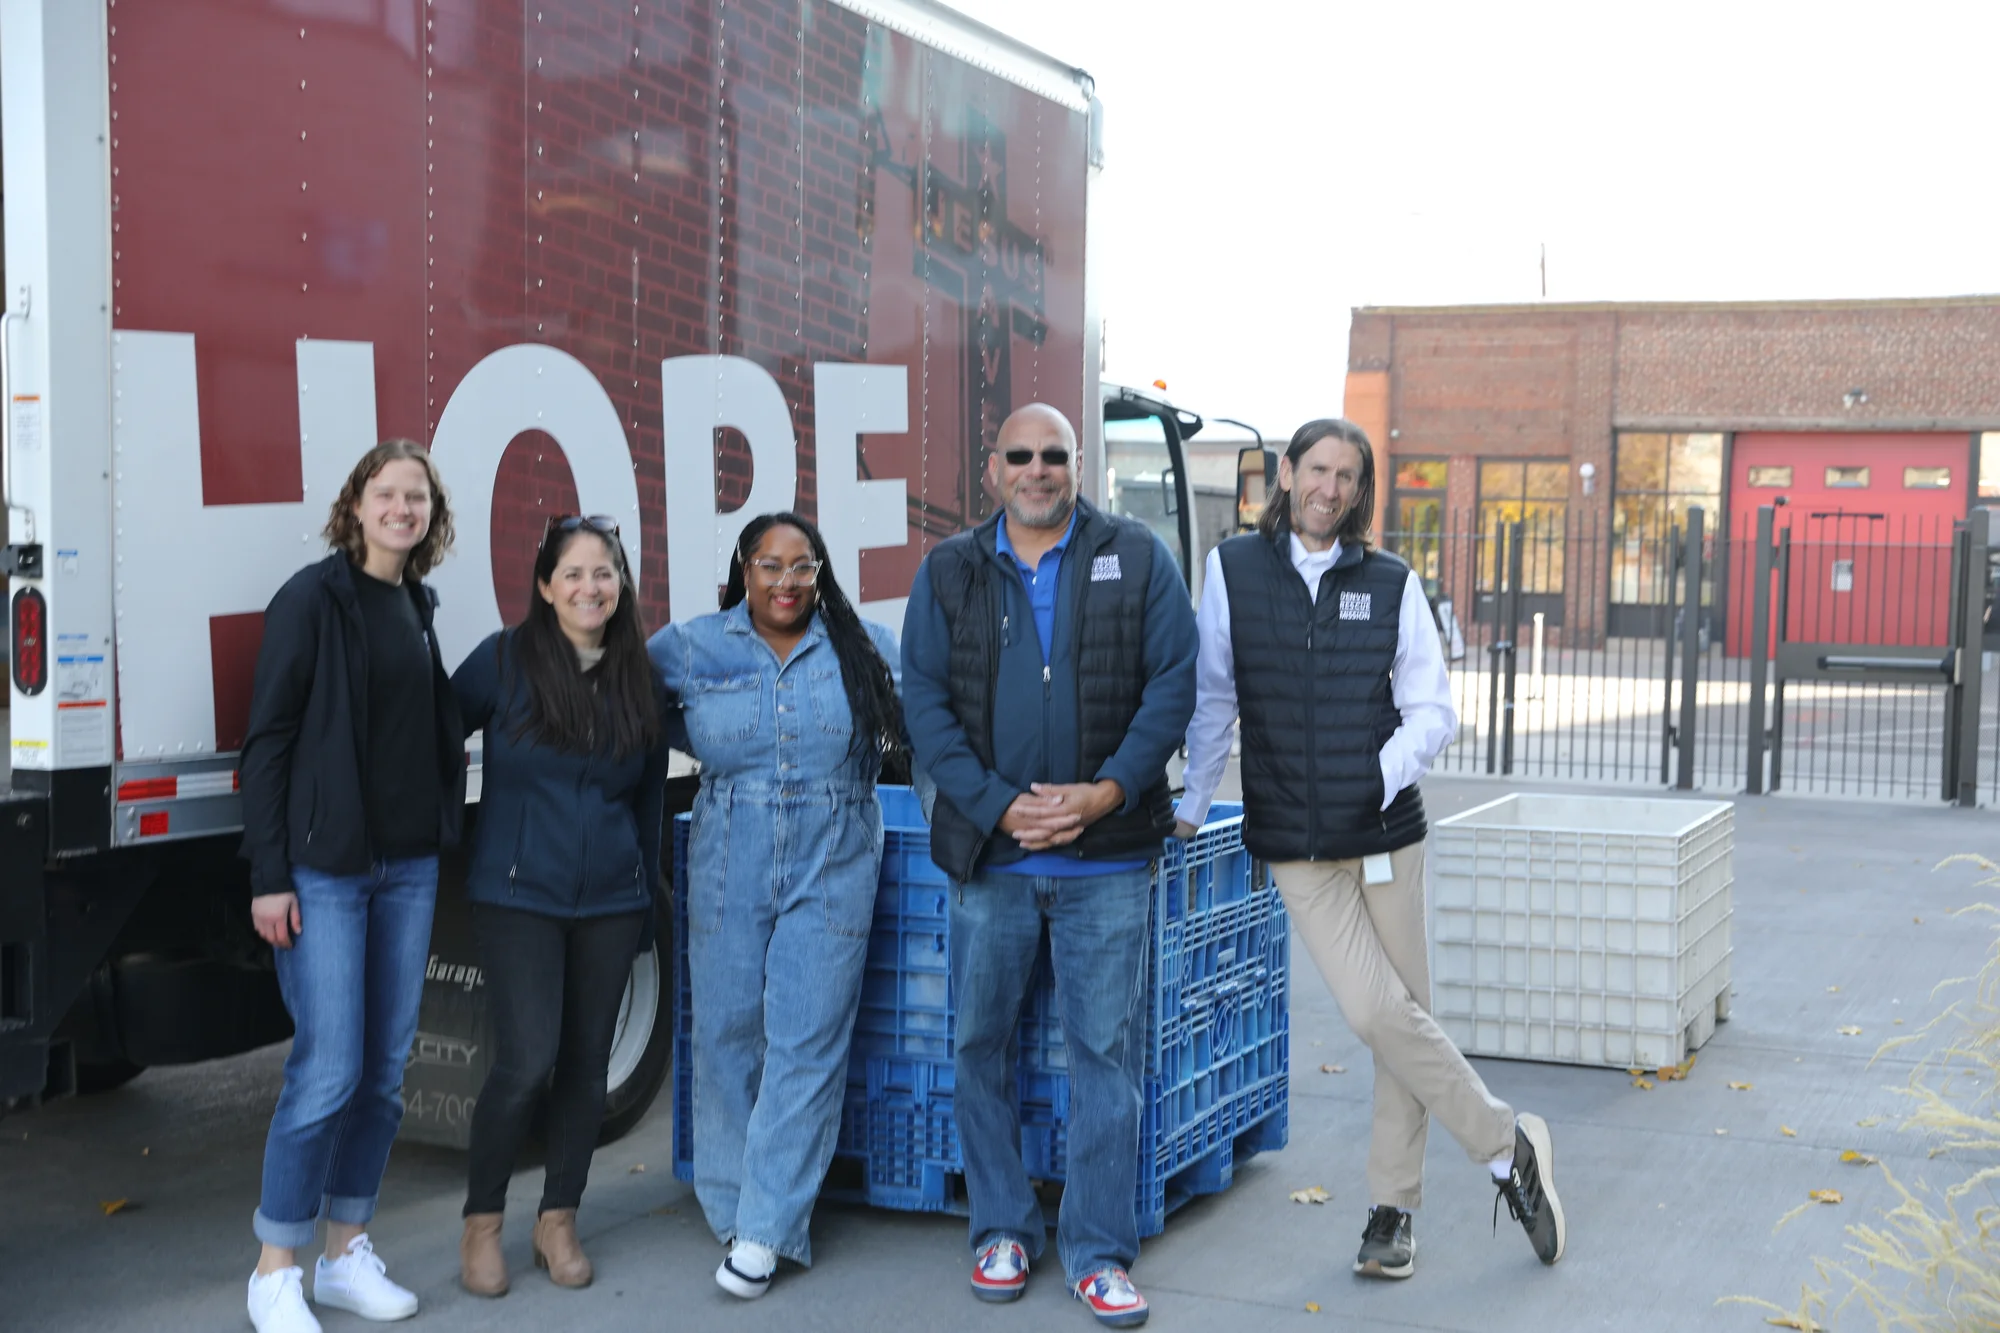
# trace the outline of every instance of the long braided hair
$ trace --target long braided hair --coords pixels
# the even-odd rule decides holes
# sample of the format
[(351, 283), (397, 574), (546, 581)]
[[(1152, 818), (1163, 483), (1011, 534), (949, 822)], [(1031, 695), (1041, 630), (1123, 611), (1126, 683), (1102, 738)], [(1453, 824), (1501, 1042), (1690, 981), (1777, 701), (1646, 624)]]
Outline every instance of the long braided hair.
[(852, 721), (851, 756), (873, 753), (893, 770), (900, 767), (905, 745), (893, 675), (834, 575), (828, 551), (818, 527), (798, 513), (783, 511), (759, 515), (745, 526), (732, 552), (727, 583), (719, 607), (729, 611), (746, 597), (745, 566), (768, 530), (778, 525), (789, 526), (804, 536), (821, 568), (815, 585), (817, 613), (821, 616), (840, 667)]

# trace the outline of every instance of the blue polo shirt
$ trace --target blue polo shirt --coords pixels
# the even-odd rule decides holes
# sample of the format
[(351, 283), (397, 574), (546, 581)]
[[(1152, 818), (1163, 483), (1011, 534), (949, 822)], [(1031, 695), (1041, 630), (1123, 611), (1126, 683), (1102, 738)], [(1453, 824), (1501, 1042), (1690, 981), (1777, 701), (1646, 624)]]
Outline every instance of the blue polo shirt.
[[(1061, 568), (1076, 526), (1074, 510), (1062, 536), (1031, 568), (1020, 560), (1009, 540), (1007, 518), (1003, 513), (996, 527), (996, 551), (1010, 562), (1022, 579), (1029, 598), (1045, 667), (1050, 662)], [(1091, 861), (1049, 852), (1031, 852), (1018, 861), (990, 868), (997, 873), (1053, 878), (1076, 878), (1145, 868), (1146, 861)]]

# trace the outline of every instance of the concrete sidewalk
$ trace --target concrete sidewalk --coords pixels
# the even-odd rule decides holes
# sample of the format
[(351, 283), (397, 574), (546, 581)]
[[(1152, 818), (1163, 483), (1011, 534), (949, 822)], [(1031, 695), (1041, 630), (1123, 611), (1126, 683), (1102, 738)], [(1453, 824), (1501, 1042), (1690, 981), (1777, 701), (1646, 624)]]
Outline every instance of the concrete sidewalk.
[[(1746, 797), (1736, 807), (1734, 1008), (1687, 1080), (1641, 1092), (1623, 1072), (1482, 1060), (1480, 1069), (1498, 1095), (1549, 1118), (1571, 1232), (1566, 1260), (1544, 1271), (1504, 1209), (1492, 1234), (1493, 1187), (1441, 1131), (1432, 1133), (1427, 1203), (1417, 1217), (1418, 1273), (1407, 1283), (1365, 1283), (1348, 1272), (1368, 1203), (1362, 1176), (1369, 1121), (1369, 1062), (1300, 951), (1294, 999), (1290, 1147), (1239, 1166), (1234, 1188), (1176, 1213), (1133, 1270), (1161, 1329), (1396, 1329), (1505, 1331), (1764, 1328), (1761, 1313), (1714, 1303), (1732, 1293), (1794, 1301), (1815, 1256), (1839, 1252), (1843, 1225), (1873, 1218), (1894, 1200), (1878, 1172), (1838, 1163), (1844, 1148), (1879, 1155), (1907, 1179), (1946, 1178), (1915, 1139), (1893, 1130), (1907, 1057), (1869, 1063), (1879, 1041), (1910, 1031), (1941, 1006), (1932, 986), (1978, 968), (1993, 938), (1985, 920), (1946, 915), (1981, 896), (1965, 868), (1929, 869), (1954, 851), (1994, 851), (1999, 824), (1983, 811)], [(719, 1293), (710, 1276), (720, 1257), (687, 1187), (671, 1179), (667, 1098), (634, 1135), (600, 1153), (581, 1221), (600, 1279), (584, 1293), (561, 1292), (527, 1267), (526, 1237), (541, 1176), (526, 1170), (515, 1180), (507, 1245), (517, 1287), (500, 1303), (465, 1296), (454, 1280), (463, 1158), (447, 1150), (399, 1146), (373, 1233), (395, 1276), (423, 1296), (422, 1329), (1016, 1329), (1091, 1326), (1050, 1262), (1019, 1307), (981, 1307), (968, 1293), (963, 1221), (826, 1206), (814, 1221), (815, 1269), (787, 1269), (766, 1299), (746, 1305)], [(243, 1289), (256, 1252), (249, 1226), (282, 1050), (212, 1065), (151, 1072), (114, 1095), (60, 1103), (0, 1123), (0, 1324), (5, 1330), (244, 1329)], [(1434, 819), (1527, 786), (1433, 778), (1424, 788)], [(1846, 1203), (1815, 1210), (1773, 1235), (1773, 1221), (1823, 1187), (1842, 1189)], [(1312, 1184), (1332, 1192), (1325, 1207), (1292, 1205), (1286, 1194)], [(365, 1327), (337, 1311), (323, 1319), (328, 1331)]]

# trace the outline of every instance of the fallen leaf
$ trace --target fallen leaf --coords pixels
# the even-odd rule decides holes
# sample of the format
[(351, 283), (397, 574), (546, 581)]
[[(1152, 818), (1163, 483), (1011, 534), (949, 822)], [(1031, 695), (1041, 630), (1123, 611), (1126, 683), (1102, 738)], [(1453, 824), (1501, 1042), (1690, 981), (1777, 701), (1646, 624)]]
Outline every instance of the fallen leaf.
[(101, 1201), (99, 1206), (105, 1216), (110, 1216), (126, 1209), (129, 1205), (130, 1201), (124, 1197), (113, 1200)]
[(1319, 1205), (1328, 1202), (1332, 1196), (1323, 1187), (1313, 1186), (1291, 1192), (1289, 1198), (1294, 1203)]
[(1865, 1128), (1870, 1128), (1875, 1127), (1881, 1124), (1881, 1118), (1871, 1116), (1862, 1118), (1856, 1122), (1858, 1127)]
[(647, 1168), (644, 1163), (638, 1163), (628, 1168), (628, 1174), (640, 1174), (645, 1172)]
[(1342, 1074), (1346, 1072), (1345, 1066), (1337, 1064), (1322, 1064), (1320, 1067), (1320, 1072), (1330, 1074)]
[(1780, 1133), (1784, 1136), (1790, 1138), (1797, 1138), (1797, 1131), (1787, 1126), (1780, 1125)]
[(142, 1156), (150, 1156), (150, 1148), (148, 1147), (146, 1148), (142, 1148)]
[(1842, 1151), (1839, 1160), (1843, 1163), (1863, 1166), (1876, 1164), (1877, 1158), (1851, 1149)]
[(1632, 1086), (1642, 1090), (1652, 1090), (1655, 1086), (1653, 1082), (1647, 1079), (1641, 1077), (1633, 1079)]
[(1743, 1091), (1748, 1091), (1753, 1089), (1754, 1085), (1749, 1082), (1732, 1082), (1727, 1085), (1730, 1090)]
[(1924, 920), (1920, 917), (1913, 917), (1913, 924), (1921, 925)]
[(1843, 1026), (1837, 1029), (1839, 1035), (1850, 1036), (1857, 1036), (1862, 1034), (1862, 1029), (1858, 1026)]
[(1627, 1071), (1629, 1075), (1636, 1077), (1642, 1076), (1649, 1071), (1639, 1068), (1629, 1068)]
[(1831, 985), (1826, 988), (1828, 993), (1839, 993), (1840, 987), (1836, 985)]
[(1816, 1202), (1827, 1205), (1834, 1205), (1843, 1202), (1843, 1196), (1838, 1190), (1826, 1189), (1816, 1189), (1809, 1191), (1809, 1198)]
[(1308, 1313), (1320, 1313), (1320, 1306), (1315, 1302), (1307, 1302), (1304, 1308)]
[(1892, 1021), (1892, 1025), (1903, 1025), (1905, 1021), (1899, 1018)]
[(1718, 1128), (1714, 1130), (1715, 1136), (1727, 1136), (1729, 1132), (1726, 1128)]
[(1805, 1316), (1785, 1315), (1787, 1316), (1768, 1316), (1766, 1320), (1767, 1325), (1797, 1330), (1801, 1333), (1825, 1333), (1825, 1327)]

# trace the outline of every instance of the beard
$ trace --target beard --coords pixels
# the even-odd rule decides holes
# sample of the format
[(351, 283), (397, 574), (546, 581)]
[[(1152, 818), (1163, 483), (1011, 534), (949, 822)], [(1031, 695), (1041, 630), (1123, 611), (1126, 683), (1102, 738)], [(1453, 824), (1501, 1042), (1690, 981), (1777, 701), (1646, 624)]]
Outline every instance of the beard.
[(1005, 506), (1010, 520), (1023, 526), (1042, 529), (1060, 526), (1067, 520), (1075, 502), (1074, 494), (1061, 491), (1055, 492), (1046, 498), (1032, 497), (1018, 489), (1008, 499)]

